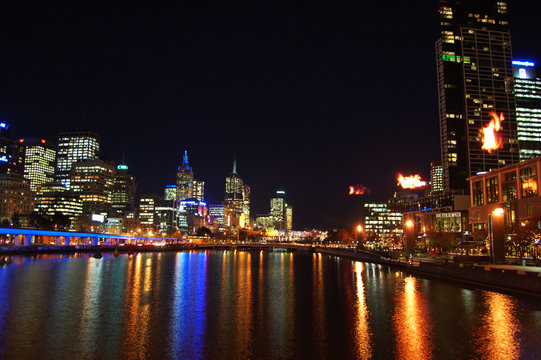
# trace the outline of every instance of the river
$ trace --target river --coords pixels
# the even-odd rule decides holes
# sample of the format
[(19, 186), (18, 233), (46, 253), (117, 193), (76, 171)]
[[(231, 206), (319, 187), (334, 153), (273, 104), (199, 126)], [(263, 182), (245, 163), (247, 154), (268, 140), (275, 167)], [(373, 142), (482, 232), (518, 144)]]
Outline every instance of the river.
[(107, 254), (100, 260), (85, 255), (42, 255), (38, 257), (12, 257), (7, 265), (0, 266), (0, 359), (229, 359), (334, 359), (347, 358), (370, 359), (541, 359), (541, 301), (534, 298), (515, 296), (464, 286), (443, 280), (423, 279), (383, 266), (319, 254), (245, 251), (192, 251), (194, 252), (124, 254), (117, 257)]

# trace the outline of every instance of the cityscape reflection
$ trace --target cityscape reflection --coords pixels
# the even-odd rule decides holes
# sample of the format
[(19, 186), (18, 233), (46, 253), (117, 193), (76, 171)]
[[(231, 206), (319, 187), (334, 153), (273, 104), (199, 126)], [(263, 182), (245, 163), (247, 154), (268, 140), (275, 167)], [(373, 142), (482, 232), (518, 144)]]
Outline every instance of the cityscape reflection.
[(375, 358), (426, 359), (443, 357), (509, 359), (526, 357), (541, 346), (541, 304), (533, 300), (476, 289), (465, 289), (455, 284), (434, 280), (423, 280), (385, 267), (318, 254), (303, 253), (232, 251), (191, 252), (173, 253), (141, 253), (134, 256), (122, 255), (116, 257), (107, 254), (100, 260), (89, 257), (50, 257), (28, 261), (16, 261), (0, 269), (0, 288), (10, 290), (0, 292), (0, 358), (32, 359), (37, 358), (146, 358), (150, 359), (205, 358)]

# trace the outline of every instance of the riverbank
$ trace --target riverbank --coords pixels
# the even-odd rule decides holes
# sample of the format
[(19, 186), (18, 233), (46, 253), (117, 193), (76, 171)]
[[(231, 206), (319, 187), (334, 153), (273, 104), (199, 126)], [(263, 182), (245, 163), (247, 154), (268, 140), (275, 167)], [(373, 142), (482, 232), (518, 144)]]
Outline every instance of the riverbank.
[(96, 252), (111, 253), (117, 250), (121, 253), (150, 252), (178, 251), (191, 250), (195, 249), (194, 244), (172, 244), (168, 245), (159, 246), (149, 245), (124, 245), (120, 246), (80, 245), (69, 245), (65, 246), (47, 245), (17, 246), (6, 246), (0, 247), (0, 256), (19, 255), (25, 256), (39, 254), (62, 254), (85, 253), (94, 253)]
[(421, 259), (415, 259), (411, 263), (385, 258), (377, 254), (366, 251), (358, 250), (319, 248), (315, 251), (324, 254), (337, 256), (385, 265), (419, 276), (444, 279), (459, 282), (502, 292), (517, 293), (532, 296), (541, 297), (541, 268), (537, 267), (510, 265), (495, 265), (471, 263), (459, 263)]

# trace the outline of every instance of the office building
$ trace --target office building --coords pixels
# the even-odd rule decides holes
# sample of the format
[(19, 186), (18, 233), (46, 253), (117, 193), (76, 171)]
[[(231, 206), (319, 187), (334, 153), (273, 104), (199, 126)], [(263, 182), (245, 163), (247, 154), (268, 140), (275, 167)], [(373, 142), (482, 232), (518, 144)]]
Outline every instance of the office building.
[(29, 183), (21, 174), (14, 173), (10, 174), (0, 174), (0, 219), (10, 219), (15, 215), (27, 215), (31, 214), (34, 208), (34, 203), (35, 193), (31, 191)]
[(474, 231), (487, 229), (488, 217), (496, 208), (504, 208), (504, 222), (507, 232), (512, 232), (535, 217), (541, 216), (541, 197), (539, 192), (540, 186), (541, 156), (511, 165), (468, 178), (471, 192), (469, 215), (469, 220)]
[(128, 166), (124, 164), (121, 164), (116, 167), (112, 191), (112, 204), (113, 216), (123, 216), (128, 212), (134, 210), (136, 185), (135, 176), (128, 174)]
[(9, 130), (9, 124), (0, 121), (0, 174), (17, 174), (24, 175), (24, 148), (22, 144), (14, 139), (11, 138)]
[(227, 212), (224, 209), (224, 205), (222, 204), (209, 204), (208, 207), (208, 211), (210, 218), (213, 223), (216, 230), (220, 232), (225, 232), (226, 228), (224, 224), (226, 224), (226, 221), (224, 221), (224, 216)]
[(365, 232), (370, 235), (374, 235), (381, 238), (386, 237), (401, 236), (403, 231), (402, 226), (402, 214), (398, 211), (394, 210), (388, 203), (364, 203), (365, 215)]
[(153, 230), (155, 225), (155, 214), (156, 202), (162, 198), (158, 195), (154, 194), (144, 194), (146, 195), (141, 195), (139, 205), (139, 221), (142, 228), (146, 230)]
[(513, 60), (514, 83), (516, 103), (516, 110), (518, 137), (520, 152), (520, 160), (523, 161), (534, 157), (541, 156), (541, 79), (536, 76), (536, 71), (535, 62), (528, 60)]
[(194, 198), (200, 201), (204, 201), (204, 195), (205, 185), (204, 181), (193, 180), (193, 198)]
[(285, 204), (285, 230), (289, 232), (292, 231), (293, 227), (293, 208), (291, 205)]
[(108, 213), (112, 210), (112, 194), (114, 183), (115, 173), (115, 169), (112, 162), (100, 159), (90, 160), (76, 162), (71, 165), (70, 189), (79, 195), (83, 205), (83, 214), (86, 215)]
[(244, 184), (242, 179), (237, 172), (237, 163), (235, 158), (233, 164), (233, 169), (231, 174), (226, 177), (225, 190), (224, 204), (230, 207), (233, 211), (234, 217), (239, 218), (243, 210), (245, 204), (244, 195)]
[(193, 233), (201, 227), (206, 225), (208, 212), (207, 204), (203, 201), (200, 201), (196, 199), (189, 199), (180, 201), (178, 208), (177, 217), (177, 225), (179, 229), (186, 232)]
[(174, 199), (166, 200), (168, 199), (156, 199), (154, 202), (154, 226), (159, 233), (169, 235), (176, 231), (176, 208)]
[(431, 162), (430, 167), (430, 176), (429, 191), (429, 195), (444, 191), (443, 172), (443, 168), (440, 160), (436, 160)]
[(66, 190), (65, 186), (58, 182), (49, 182), (41, 185), (36, 195), (34, 210), (41, 215), (53, 216), (57, 214), (61, 214), (69, 217), (72, 222), (76, 218), (81, 215), (82, 215), (83, 209), (82, 203), (78, 194), (72, 191)]
[(164, 190), (164, 199), (167, 200), (176, 200), (176, 185), (166, 185), (166, 186)]
[[(441, 146), (444, 186), (445, 190), (457, 193), (467, 193), (469, 189), (466, 178), (482, 172), (508, 165), (519, 161), (512, 62), (511, 41), (507, 3), (503, 1), (489, 0), (440, 0), (439, 12), (441, 29), (440, 39), (436, 43)], [(502, 139), (501, 148), (489, 152), (483, 149), (481, 129), (487, 126), (493, 118), (492, 113), (504, 116), (498, 136)]]
[(182, 164), (178, 168), (177, 172), (176, 185), (176, 202), (188, 199), (193, 198), (193, 173), (192, 169), (189, 165), (187, 151), (185, 151), (183, 158)]
[(55, 179), (65, 185), (68, 190), (71, 188), (70, 183), (71, 172), (73, 164), (81, 161), (98, 159), (100, 144), (100, 138), (97, 133), (89, 131), (76, 131), (74, 132), (64, 132), (59, 134), (58, 143)]
[(276, 230), (285, 230), (285, 205), (286, 205), (284, 197), (286, 192), (282, 190), (278, 190), (275, 197), (270, 199), (270, 214), (273, 218), (275, 223), (274, 226)]
[(20, 139), (20, 144), (24, 145), (24, 178), (29, 181), (31, 190), (37, 192), (40, 186), (45, 183), (53, 182), (54, 178), (56, 158), (56, 149), (51, 143), (43, 139), (33, 139)]

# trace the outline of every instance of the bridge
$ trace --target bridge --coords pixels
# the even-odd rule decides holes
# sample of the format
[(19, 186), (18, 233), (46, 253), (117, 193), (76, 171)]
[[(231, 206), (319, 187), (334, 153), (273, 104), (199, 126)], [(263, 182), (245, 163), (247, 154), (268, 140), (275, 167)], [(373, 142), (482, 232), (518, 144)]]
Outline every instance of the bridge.
[[(155, 237), (149, 237), (125, 235), (109, 234), (62, 231), (4, 228), (0, 228), (0, 235), (6, 235), (13, 238), (14, 245), (23, 246), (30, 246), (37, 243), (37, 239), (40, 238), (42, 244), (46, 238), (54, 240), (54, 244), (58, 246), (77, 245), (81, 244), (97, 246), (104, 242), (108, 242), (112, 245), (118, 245), (121, 243), (135, 244), (140, 243), (158, 243), (169, 244), (186, 242), (186, 239)], [(50, 240), (48, 244), (52, 244)]]

